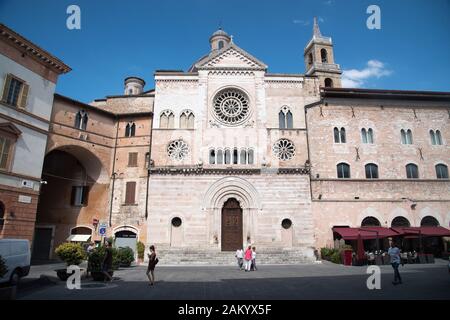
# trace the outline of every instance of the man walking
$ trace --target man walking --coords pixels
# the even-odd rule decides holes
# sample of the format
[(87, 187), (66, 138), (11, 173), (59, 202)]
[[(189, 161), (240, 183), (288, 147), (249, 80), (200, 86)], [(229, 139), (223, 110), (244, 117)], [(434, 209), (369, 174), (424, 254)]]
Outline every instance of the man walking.
[(243, 264), (243, 255), (244, 257), (243, 249), (241, 248), (239, 249), (237, 249), (235, 256), (236, 257), (239, 269), (242, 270)]
[(399, 266), (401, 262), (400, 254), (400, 250), (396, 245), (396, 244), (393, 240), (391, 243), (391, 247), (389, 248), (388, 253), (390, 257), (391, 264), (394, 270), (394, 280), (393, 285), (401, 284), (402, 282), (400, 274), (398, 270)]

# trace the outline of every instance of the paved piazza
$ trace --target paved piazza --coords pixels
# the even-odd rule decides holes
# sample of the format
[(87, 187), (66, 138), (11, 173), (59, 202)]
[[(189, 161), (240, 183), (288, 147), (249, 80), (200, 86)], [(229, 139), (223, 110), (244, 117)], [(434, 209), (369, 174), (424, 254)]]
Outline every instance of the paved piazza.
[(39, 266), (33, 267), (29, 277), (24, 278), (17, 299), (129, 299), (133, 300), (146, 299), (183, 299), (192, 300), (225, 299), (271, 300), (280, 299), (450, 299), (450, 275), (446, 261), (439, 260), (433, 265), (406, 265), (400, 269), (404, 284), (396, 286), (392, 286), (393, 275), (391, 266), (381, 266), (381, 290), (368, 290), (366, 286), (366, 267), (350, 267), (328, 263), (290, 266), (286, 265), (280, 266), (263, 265), (255, 272), (243, 272), (232, 266), (207, 266), (203, 267), (163, 266), (156, 269), (156, 283), (153, 287), (148, 285), (145, 274), (146, 266), (141, 266), (121, 269), (115, 272), (116, 281), (111, 284), (82, 280), (82, 290), (68, 290), (63, 282), (59, 281), (53, 283), (39, 279), (41, 274), (53, 276), (55, 265)]

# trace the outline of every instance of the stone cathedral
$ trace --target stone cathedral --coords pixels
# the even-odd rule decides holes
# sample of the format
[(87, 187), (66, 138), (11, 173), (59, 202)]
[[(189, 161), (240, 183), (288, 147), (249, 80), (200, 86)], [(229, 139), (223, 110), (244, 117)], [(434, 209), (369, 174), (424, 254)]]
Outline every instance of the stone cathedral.
[(336, 237), (335, 227), (393, 227), (446, 226), (450, 223), (449, 128), (450, 93), (434, 92), (341, 88), (341, 68), (335, 63), (332, 39), (322, 35), (315, 20), (312, 39), (304, 47), (305, 74), (270, 73), (266, 64), (236, 44), (231, 36), (220, 28), (209, 37), (209, 50), (185, 71), (157, 70), (154, 74), (155, 88), (145, 91), (145, 80), (135, 77), (125, 79), (124, 94), (104, 97), (88, 104), (60, 95), (55, 96), (42, 178), (48, 182), (42, 188), (36, 216), (33, 255), (41, 259), (53, 257), (54, 248), (62, 241), (101, 241), (100, 227), (116, 239), (116, 246), (130, 246), (135, 250), (137, 241), (156, 246), (164, 262), (228, 263), (234, 260), (233, 250), (250, 244), (256, 246), (263, 262), (297, 263), (315, 260), (315, 250), (332, 245)]

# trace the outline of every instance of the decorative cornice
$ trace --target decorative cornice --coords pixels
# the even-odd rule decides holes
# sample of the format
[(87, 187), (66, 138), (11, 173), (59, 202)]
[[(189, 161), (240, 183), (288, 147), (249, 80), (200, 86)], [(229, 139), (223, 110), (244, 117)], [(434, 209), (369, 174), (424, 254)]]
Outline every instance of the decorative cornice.
[[(258, 168), (204, 168), (200, 166), (180, 167), (170, 167), (154, 167), (150, 169), (150, 174), (169, 175), (257, 175), (261, 174), (262, 170)], [(279, 174), (309, 174), (309, 167), (301, 167), (297, 168), (274, 168), (274, 173)]]

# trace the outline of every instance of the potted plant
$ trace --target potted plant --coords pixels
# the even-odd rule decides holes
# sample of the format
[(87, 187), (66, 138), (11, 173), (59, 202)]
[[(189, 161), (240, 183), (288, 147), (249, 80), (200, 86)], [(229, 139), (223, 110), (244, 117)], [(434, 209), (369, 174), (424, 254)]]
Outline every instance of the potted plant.
[[(56, 248), (55, 253), (61, 260), (65, 262), (67, 266), (74, 265), (79, 265), (82, 261), (86, 259), (86, 255), (81, 245), (77, 243), (64, 243)], [(59, 269), (56, 270), (58, 278), (61, 280), (66, 281), (70, 275), (68, 274), (66, 269)]]
[(144, 260), (145, 246), (140, 240), (137, 244), (137, 248), (138, 262), (139, 264), (143, 263)]
[(117, 254), (120, 262), (120, 266), (125, 267), (130, 267), (131, 263), (135, 260), (133, 250), (129, 247), (120, 247)]
[[(96, 248), (90, 253), (88, 260), (88, 269), (94, 281), (104, 281), (104, 275), (102, 269), (106, 253), (106, 249), (105, 245), (100, 247)], [(116, 270), (119, 268), (120, 262), (118, 254), (118, 250), (112, 247), (113, 266), (113, 270)], [(114, 271), (110, 271), (109, 274), (113, 276)]]

